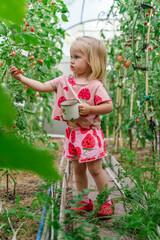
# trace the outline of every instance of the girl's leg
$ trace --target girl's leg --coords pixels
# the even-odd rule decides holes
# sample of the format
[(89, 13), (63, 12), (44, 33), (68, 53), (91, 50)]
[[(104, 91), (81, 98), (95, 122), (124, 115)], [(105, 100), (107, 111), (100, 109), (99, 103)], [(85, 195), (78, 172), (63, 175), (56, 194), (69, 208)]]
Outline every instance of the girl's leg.
[[(98, 159), (98, 160), (91, 162), (87, 162), (88, 169), (94, 180), (96, 184), (97, 188), (98, 191), (100, 192), (104, 190), (106, 183), (108, 186), (108, 181), (106, 173), (102, 167), (101, 160), (102, 159)], [(112, 200), (111, 202), (110, 195), (108, 198), (101, 208), (100, 212), (97, 213), (96, 216), (97, 217), (111, 216), (114, 212), (114, 204)]]
[[(82, 192), (83, 192), (84, 189), (88, 189), (88, 180), (86, 172), (86, 163), (80, 163), (76, 160), (72, 160), (73, 167), (75, 176), (75, 179), (77, 191)], [(93, 208), (93, 203), (91, 199), (89, 199), (88, 195), (85, 195), (83, 200), (79, 202), (79, 206), (77, 207), (72, 206), (70, 209), (76, 211), (81, 215), (82, 214), (86, 211), (91, 211)]]
[(88, 189), (88, 180), (86, 172), (86, 163), (80, 163), (76, 160), (72, 160), (73, 167), (75, 176), (75, 179), (77, 191), (78, 191), (82, 192), (84, 188), (85, 189)]
[(100, 191), (104, 190), (106, 183), (108, 186), (108, 182), (107, 175), (103, 168), (102, 169), (101, 159), (99, 159), (91, 162), (87, 162), (88, 169), (94, 180), (96, 184), (98, 192), (102, 192)]

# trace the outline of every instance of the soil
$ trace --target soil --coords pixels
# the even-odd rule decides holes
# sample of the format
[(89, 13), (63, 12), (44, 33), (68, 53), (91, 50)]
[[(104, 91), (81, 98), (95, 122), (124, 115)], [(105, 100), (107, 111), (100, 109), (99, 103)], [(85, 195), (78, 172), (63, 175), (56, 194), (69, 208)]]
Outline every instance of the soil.
[[(14, 211), (17, 205), (16, 206), (17, 199), (16, 201), (17, 196), (20, 197), (20, 202), (18, 205), (19, 209), (26, 206), (28, 210), (33, 212), (31, 209), (32, 202), (37, 198), (34, 195), (40, 191), (39, 187), (43, 182), (41, 178), (33, 173), (24, 171), (15, 171), (11, 170), (10, 172), (17, 183), (16, 186), (16, 191), (14, 195), (14, 184), (11, 178), (9, 176), (8, 189), (7, 193), (7, 182), (6, 184), (7, 175), (4, 175), (0, 184), (0, 227), (2, 224), (6, 224), (0, 231), (0, 240), (7, 240), (12, 239), (13, 235), (13, 231), (7, 219), (6, 215), (6, 211)], [(30, 219), (22, 216), (17, 217), (17, 212), (13, 214), (13, 216), (8, 215), (14, 230), (16, 231), (20, 225), (24, 222), (17, 235), (17, 240), (25, 239), (26, 240), (35, 240), (37, 235), (41, 213), (41, 206), (37, 204), (37, 207), (33, 210), (39, 215), (34, 219)], [(57, 167), (59, 166), (63, 151), (63, 139), (54, 139), (53, 142), (57, 142), (59, 147), (59, 151), (55, 150), (53, 152), (57, 157)], [(5, 170), (3, 170), (0, 174), (1, 177)]]
[[(10, 226), (6, 217), (6, 211), (10, 209), (14, 209), (16, 205), (16, 196), (19, 195), (20, 199), (19, 207), (26, 206), (31, 211), (31, 204), (35, 198), (34, 194), (41, 190), (39, 189), (39, 185), (41, 185), (42, 181), (40, 177), (30, 172), (18, 171), (11, 171), (12, 176), (13, 176), (17, 183), (16, 188), (16, 195), (14, 195), (14, 186), (13, 182), (10, 177), (9, 180), (8, 192), (7, 193), (6, 179), (6, 175), (2, 177), (1, 185), (0, 189), (0, 213), (3, 220), (0, 220), (0, 224), (6, 224), (0, 231), (0, 240), (8, 240), (13, 238), (13, 232)], [(11, 222), (15, 231), (19, 227), (22, 222), (24, 222), (23, 226), (20, 229), (17, 235), (17, 240), (23, 239), (30, 240), (35, 240), (37, 235), (41, 213), (41, 205), (34, 209), (35, 213), (37, 211), (39, 217), (34, 219), (30, 219), (25, 217), (16, 217), (16, 214), (11, 217), (9, 216)], [(59, 166), (62, 158), (63, 150), (63, 139), (59, 138), (51, 140), (57, 142), (59, 147), (58, 151), (55, 150), (53, 151), (57, 157), (57, 167)], [(140, 157), (140, 159), (144, 159), (145, 155), (150, 155), (150, 146), (144, 149), (140, 146), (138, 146), (137, 152)], [(114, 150), (113, 142), (107, 142), (108, 150), (111, 154), (112, 152), (114, 156), (118, 161), (120, 153), (115, 153)], [(69, 202), (71, 198), (72, 193), (72, 189), (68, 188), (67, 195), (67, 202)], [(65, 166), (65, 161), (62, 166), (62, 172), (64, 172)], [(2, 171), (0, 175), (4, 172)], [(72, 179), (69, 180), (72, 181)], [(2, 202), (2, 208), (1, 206)]]
[[(11, 236), (13, 236), (13, 232), (6, 217), (5, 218), (6, 213), (6, 209), (8, 210), (15, 209), (16, 205), (16, 196), (19, 195), (20, 197), (20, 203), (17, 208), (21, 208), (25, 206), (31, 211), (31, 204), (34, 198), (34, 194), (38, 192), (38, 184), (39, 186), (41, 180), (40, 179), (37, 175), (27, 172), (19, 171), (21, 172), (15, 171), (11, 171), (12, 176), (13, 176), (17, 183), (16, 189), (16, 193), (14, 196), (14, 189), (13, 191), (14, 186), (13, 182), (9, 177), (8, 192), (7, 191), (6, 180), (6, 176), (3, 176), (1, 184), (3, 186), (0, 190), (0, 198), (2, 205), (1, 213), (3, 217), (2, 219), (3, 219), (0, 223), (1, 224), (6, 224), (5, 228), (1, 229), (0, 239), (3, 240), (7, 240), (11, 239)], [(23, 226), (22, 226), (17, 235), (17, 240), (20, 239), (26, 239), (31, 240), (36, 239), (36, 236), (39, 223), (39, 220), (33, 219), (33, 220), (23, 217), (16, 217), (17, 215), (17, 210), (14, 215), (11, 217), (9, 213), (9, 216), (10, 220), (14, 230), (15, 230), (15, 232), (22, 222), (24, 222)], [(41, 215), (41, 209), (38, 214)], [(38, 210), (40, 209), (34, 209), (36, 210), (34, 211)]]

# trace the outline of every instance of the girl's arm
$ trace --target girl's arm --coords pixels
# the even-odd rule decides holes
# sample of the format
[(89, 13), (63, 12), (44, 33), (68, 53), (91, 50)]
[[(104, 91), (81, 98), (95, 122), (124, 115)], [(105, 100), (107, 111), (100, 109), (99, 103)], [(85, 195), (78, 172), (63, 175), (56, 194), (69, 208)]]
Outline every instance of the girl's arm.
[(80, 104), (79, 107), (80, 115), (89, 115), (87, 114), (100, 115), (107, 114), (113, 111), (113, 106), (112, 101), (105, 101), (107, 102), (99, 103), (101, 104), (95, 106), (91, 106), (85, 102), (82, 103), (84, 104)]
[(39, 81), (28, 78), (24, 76), (18, 72), (17, 73), (17, 69), (16, 67), (12, 67), (10, 70), (11, 74), (14, 78), (18, 80), (29, 87), (30, 88), (36, 91), (43, 92), (52, 92), (53, 90), (53, 88), (50, 82), (51, 81), (48, 81), (44, 83), (39, 82)]

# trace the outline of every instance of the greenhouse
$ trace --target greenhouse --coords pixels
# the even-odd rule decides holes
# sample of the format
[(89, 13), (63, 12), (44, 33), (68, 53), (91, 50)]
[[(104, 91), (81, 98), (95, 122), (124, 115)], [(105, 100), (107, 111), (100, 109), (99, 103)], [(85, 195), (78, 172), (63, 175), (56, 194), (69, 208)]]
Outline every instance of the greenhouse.
[(160, 240), (160, 81), (160, 0), (139, 0), (135, 1), (123, 0), (22, 0), (20, 5), (19, 0), (1, 1), (0, 15), (0, 106), (2, 111), (0, 115), (0, 239), (24, 240), (100, 240)]

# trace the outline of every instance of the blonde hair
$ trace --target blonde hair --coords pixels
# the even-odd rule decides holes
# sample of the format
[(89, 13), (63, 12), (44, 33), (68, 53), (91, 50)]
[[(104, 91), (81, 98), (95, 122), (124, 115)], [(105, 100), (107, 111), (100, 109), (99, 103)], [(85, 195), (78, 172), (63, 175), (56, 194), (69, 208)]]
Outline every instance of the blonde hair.
[(101, 41), (93, 37), (88, 36), (85, 36), (81, 37), (77, 37), (75, 41), (72, 43), (71, 48), (71, 49), (76, 48), (77, 50), (77, 48), (86, 56), (88, 64), (90, 65), (92, 71), (89, 78), (93, 80), (93, 79), (97, 79), (101, 81), (102, 82), (104, 82), (106, 73), (106, 49), (105, 44)]

